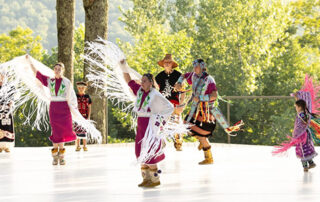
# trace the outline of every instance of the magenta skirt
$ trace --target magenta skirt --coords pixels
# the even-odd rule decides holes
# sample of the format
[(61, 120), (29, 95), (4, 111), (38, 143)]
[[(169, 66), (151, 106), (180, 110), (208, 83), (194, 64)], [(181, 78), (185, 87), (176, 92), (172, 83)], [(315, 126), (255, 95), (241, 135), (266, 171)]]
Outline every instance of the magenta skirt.
[[(149, 117), (138, 117), (137, 132), (135, 142), (135, 152), (137, 159), (140, 155), (141, 147), (141, 141), (143, 138), (149, 122)], [(165, 158), (165, 155), (163, 154), (161, 155), (151, 159), (147, 162), (144, 164), (155, 164), (161, 161)], [(161, 148), (161, 145), (160, 146)]]
[(52, 143), (62, 143), (75, 141), (77, 137), (76, 136), (75, 132), (73, 131), (72, 118), (68, 103), (66, 101), (64, 102), (50, 102), (49, 115), (51, 127), (51, 135), (49, 138)]

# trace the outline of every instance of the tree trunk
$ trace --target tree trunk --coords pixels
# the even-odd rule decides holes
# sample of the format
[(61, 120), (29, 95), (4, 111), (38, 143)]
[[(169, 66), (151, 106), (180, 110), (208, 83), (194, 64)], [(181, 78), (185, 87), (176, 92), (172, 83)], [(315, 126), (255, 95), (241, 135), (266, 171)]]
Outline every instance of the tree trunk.
[(59, 62), (63, 62), (65, 66), (65, 71), (64, 76), (68, 78), (73, 84), (73, 61), (74, 43), (73, 38), (74, 34), (75, 14), (75, 0), (56, 0), (57, 21), (58, 43), (58, 60)]
[[(83, 0), (83, 4), (85, 12), (85, 42), (91, 41), (95, 40), (98, 36), (104, 39), (107, 39), (108, 21), (108, 0)], [(103, 143), (107, 143), (108, 122), (107, 107), (107, 102), (105, 98), (101, 99), (98, 95), (100, 94), (94, 89), (89, 87), (88, 90), (89, 94), (92, 95), (92, 102), (93, 100), (92, 108), (92, 114), (91, 116), (94, 121), (96, 121), (98, 130), (100, 130), (102, 134), (103, 138)], [(84, 67), (84, 78), (88, 72), (87, 68), (88, 68), (86, 61), (85, 60)]]

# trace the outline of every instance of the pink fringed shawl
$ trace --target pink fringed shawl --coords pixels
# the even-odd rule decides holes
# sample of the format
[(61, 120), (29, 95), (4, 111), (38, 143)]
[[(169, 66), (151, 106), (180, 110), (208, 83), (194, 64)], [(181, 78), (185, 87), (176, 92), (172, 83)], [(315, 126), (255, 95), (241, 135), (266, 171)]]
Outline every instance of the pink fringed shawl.
[(306, 142), (307, 138), (307, 129), (310, 122), (310, 118), (309, 117), (308, 123), (305, 123), (300, 116), (300, 114), (299, 113), (296, 117), (293, 134), (292, 133), (292, 138), (291, 136), (287, 136), (289, 140), (281, 143), (280, 146), (276, 146), (274, 151), (272, 152), (274, 156), (275, 155), (280, 154), (287, 151), (289, 149), (293, 146), (294, 146), (301, 143), (303, 144)]
[[(310, 112), (316, 114), (318, 114), (320, 111), (320, 98), (317, 98), (318, 93), (319, 95), (320, 89), (320, 85), (314, 85), (312, 78), (307, 75), (306, 76), (304, 85), (301, 90), (296, 93), (298, 93), (302, 95), (298, 95), (298, 99), (302, 99), (306, 101), (307, 102), (307, 106)], [(305, 94), (301, 92), (309, 92), (309, 94), (307, 98), (304, 97)]]
[[(301, 143), (305, 144), (307, 137), (307, 130), (309, 126), (310, 122), (310, 117), (307, 123), (304, 122), (300, 116), (300, 114), (298, 114), (295, 121), (294, 130), (292, 136), (287, 136), (289, 141), (285, 141), (280, 144), (280, 146), (276, 146), (272, 153), (274, 155), (280, 154), (285, 152), (293, 146), (294, 146)], [(319, 113), (320, 111), (319, 112), (320, 102), (319, 104), (320, 99), (316, 97), (320, 89), (320, 85), (313, 85), (312, 78), (307, 75), (306, 76), (304, 85), (301, 90), (291, 95), (296, 97), (298, 99), (302, 99), (306, 102), (308, 110), (313, 113)]]

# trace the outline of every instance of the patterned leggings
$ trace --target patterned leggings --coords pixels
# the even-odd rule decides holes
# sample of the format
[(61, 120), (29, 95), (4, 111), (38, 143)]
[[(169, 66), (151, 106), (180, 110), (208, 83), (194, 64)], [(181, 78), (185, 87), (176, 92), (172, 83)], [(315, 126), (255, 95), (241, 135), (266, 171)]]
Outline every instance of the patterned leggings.
[(313, 161), (312, 159), (310, 160), (301, 160), (302, 164), (304, 168), (308, 167), (308, 164), (309, 162), (309, 166), (315, 163)]

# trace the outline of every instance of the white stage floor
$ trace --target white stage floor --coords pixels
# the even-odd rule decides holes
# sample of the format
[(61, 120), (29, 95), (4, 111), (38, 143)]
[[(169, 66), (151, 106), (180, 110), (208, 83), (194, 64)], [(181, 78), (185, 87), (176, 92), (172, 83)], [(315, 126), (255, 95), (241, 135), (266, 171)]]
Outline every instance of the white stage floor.
[(97, 145), (89, 146), (89, 152), (75, 152), (73, 147), (67, 147), (66, 158), (67, 166), (51, 166), (50, 147), (40, 148), (14, 148), (10, 154), (0, 153), (0, 201), (10, 202), (15, 201), (49, 202), (54, 201), (69, 202), (90, 201), (94, 202), (105, 201), (128, 201), (132, 202), (141, 201), (163, 202), (172, 201), (198, 201), (215, 202), (226, 201), (230, 202), (251, 201), (258, 202), (295, 201), (320, 202), (320, 158), (315, 157), (315, 161), (319, 166), (304, 174), (300, 161), (295, 156), (294, 149), (290, 150), (288, 157), (272, 157), (271, 153), (272, 147), (239, 145), (213, 144), (213, 155), (216, 162), (212, 165), (201, 166), (197, 163), (203, 159), (203, 152), (198, 151), (195, 144), (187, 144), (182, 152), (176, 152), (171, 143), (166, 150), (166, 158), (160, 165), (163, 172), (161, 176), (161, 186), (151, 189), (136, 187), (141, 181), (139, 165), (135, 165), (134, 148), (132, 144), (125, 144), (121, 145)]

